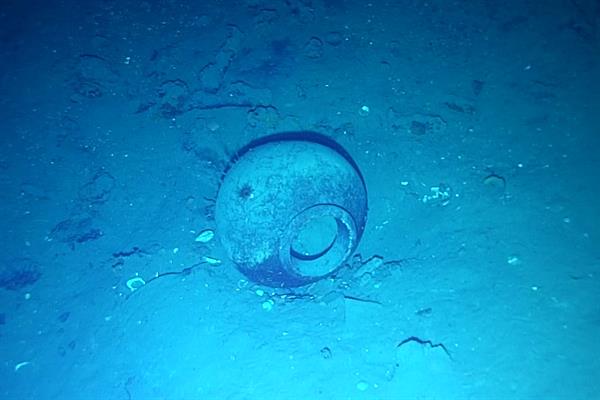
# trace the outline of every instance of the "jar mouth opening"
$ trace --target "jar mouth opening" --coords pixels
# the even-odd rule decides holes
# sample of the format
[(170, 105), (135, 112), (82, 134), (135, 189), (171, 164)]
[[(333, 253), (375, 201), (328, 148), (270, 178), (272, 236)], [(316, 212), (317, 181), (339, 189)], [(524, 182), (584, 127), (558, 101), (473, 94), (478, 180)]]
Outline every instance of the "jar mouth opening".
[(357, 241), (357, 233), (355, 221), (346, 210), (336, 204), (317, 204), (306, 209), (294, 216), (286, 228), (280, 243), (279, 256), (283, 268), (289, 273), (299, 278), (311, 280), (319, 279), (332, 273), (340, 267), (350, 256)]

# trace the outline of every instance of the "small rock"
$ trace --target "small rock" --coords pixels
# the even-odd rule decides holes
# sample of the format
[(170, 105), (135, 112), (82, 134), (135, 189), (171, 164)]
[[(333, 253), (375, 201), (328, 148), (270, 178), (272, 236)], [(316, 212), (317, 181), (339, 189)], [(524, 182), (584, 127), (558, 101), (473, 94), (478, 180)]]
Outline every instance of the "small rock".
[(337, 31), (333, 31), (331, 32), (330, 32), (326, 35), (325, 40), (329, 45), (336, 47), (340, 45), (343, 41), (343, 34)]
[(312, 59), (317, 59), (323, 56), (323, 42), (320, 38), (316, 37), (311, 37), (308, 42), (304, 45), (303, 52), (306, 57)]

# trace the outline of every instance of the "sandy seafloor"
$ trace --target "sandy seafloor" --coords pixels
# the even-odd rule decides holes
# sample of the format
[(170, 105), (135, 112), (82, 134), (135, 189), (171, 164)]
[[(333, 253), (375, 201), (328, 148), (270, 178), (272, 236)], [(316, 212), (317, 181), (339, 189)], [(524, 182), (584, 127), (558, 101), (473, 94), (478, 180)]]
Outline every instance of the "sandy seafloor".
[[(0, 398), (9, 399), (591, 399), (600, 397), (600, 160), (600, 3), (591, 0), (513, 1), (320, 1), (316, 0), (260, 1), (12, 1), (0, 4), (0, 223)], [(257, 137), (276, 132), (312, 130), (333, 138), (351, 153), (364, 175), (369, 195), (369, 221), (353, 262), (331, 278), (300, 289), (270, 289), (251, 283), (227, 260), (217, 238), (205, 244), (194, 241), (200, 231), (215, 228), (214, 201), (223, 169), (234, 151)], [(220, 259), (222, 264), (197, 266), (188, 274), (164, 275), (133, 292), (125, 285), (128, 279), (184, 270), (205, 257)]]

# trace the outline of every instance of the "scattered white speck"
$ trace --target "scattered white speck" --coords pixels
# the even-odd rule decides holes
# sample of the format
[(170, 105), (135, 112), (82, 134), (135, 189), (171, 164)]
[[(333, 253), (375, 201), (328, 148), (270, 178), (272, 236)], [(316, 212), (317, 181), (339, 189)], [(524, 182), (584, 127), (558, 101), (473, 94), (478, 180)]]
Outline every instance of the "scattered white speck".
[(520, 258), (514, 255), (512, 255), (507, 258), (507, 263), (510, 265), (519, 265), (521, 262)]
[(360, 380), (356, 385), (356, 388), (360, 391), (362, 392), (367, 390), (369, 388), (369, 384), (365, 381)]

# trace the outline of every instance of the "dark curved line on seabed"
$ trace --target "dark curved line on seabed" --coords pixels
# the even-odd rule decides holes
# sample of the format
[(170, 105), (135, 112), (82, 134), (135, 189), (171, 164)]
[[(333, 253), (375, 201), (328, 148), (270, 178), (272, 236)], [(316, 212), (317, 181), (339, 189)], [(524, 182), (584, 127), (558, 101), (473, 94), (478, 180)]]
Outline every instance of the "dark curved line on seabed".
[(453, 358), (451, 354), (443, 343), (438, 343), (434, 344), (431, 340), (424, 340), (418, 337), (414, 336), (411, 336), (401, 341), (397, 346), (397, 348), (402, 346), (410, 342), (414, 342), (419, 344), (422, 345), (427, 345), (431, 348), (441, 348), (449, 358), (449, 359), (453, 361)]

